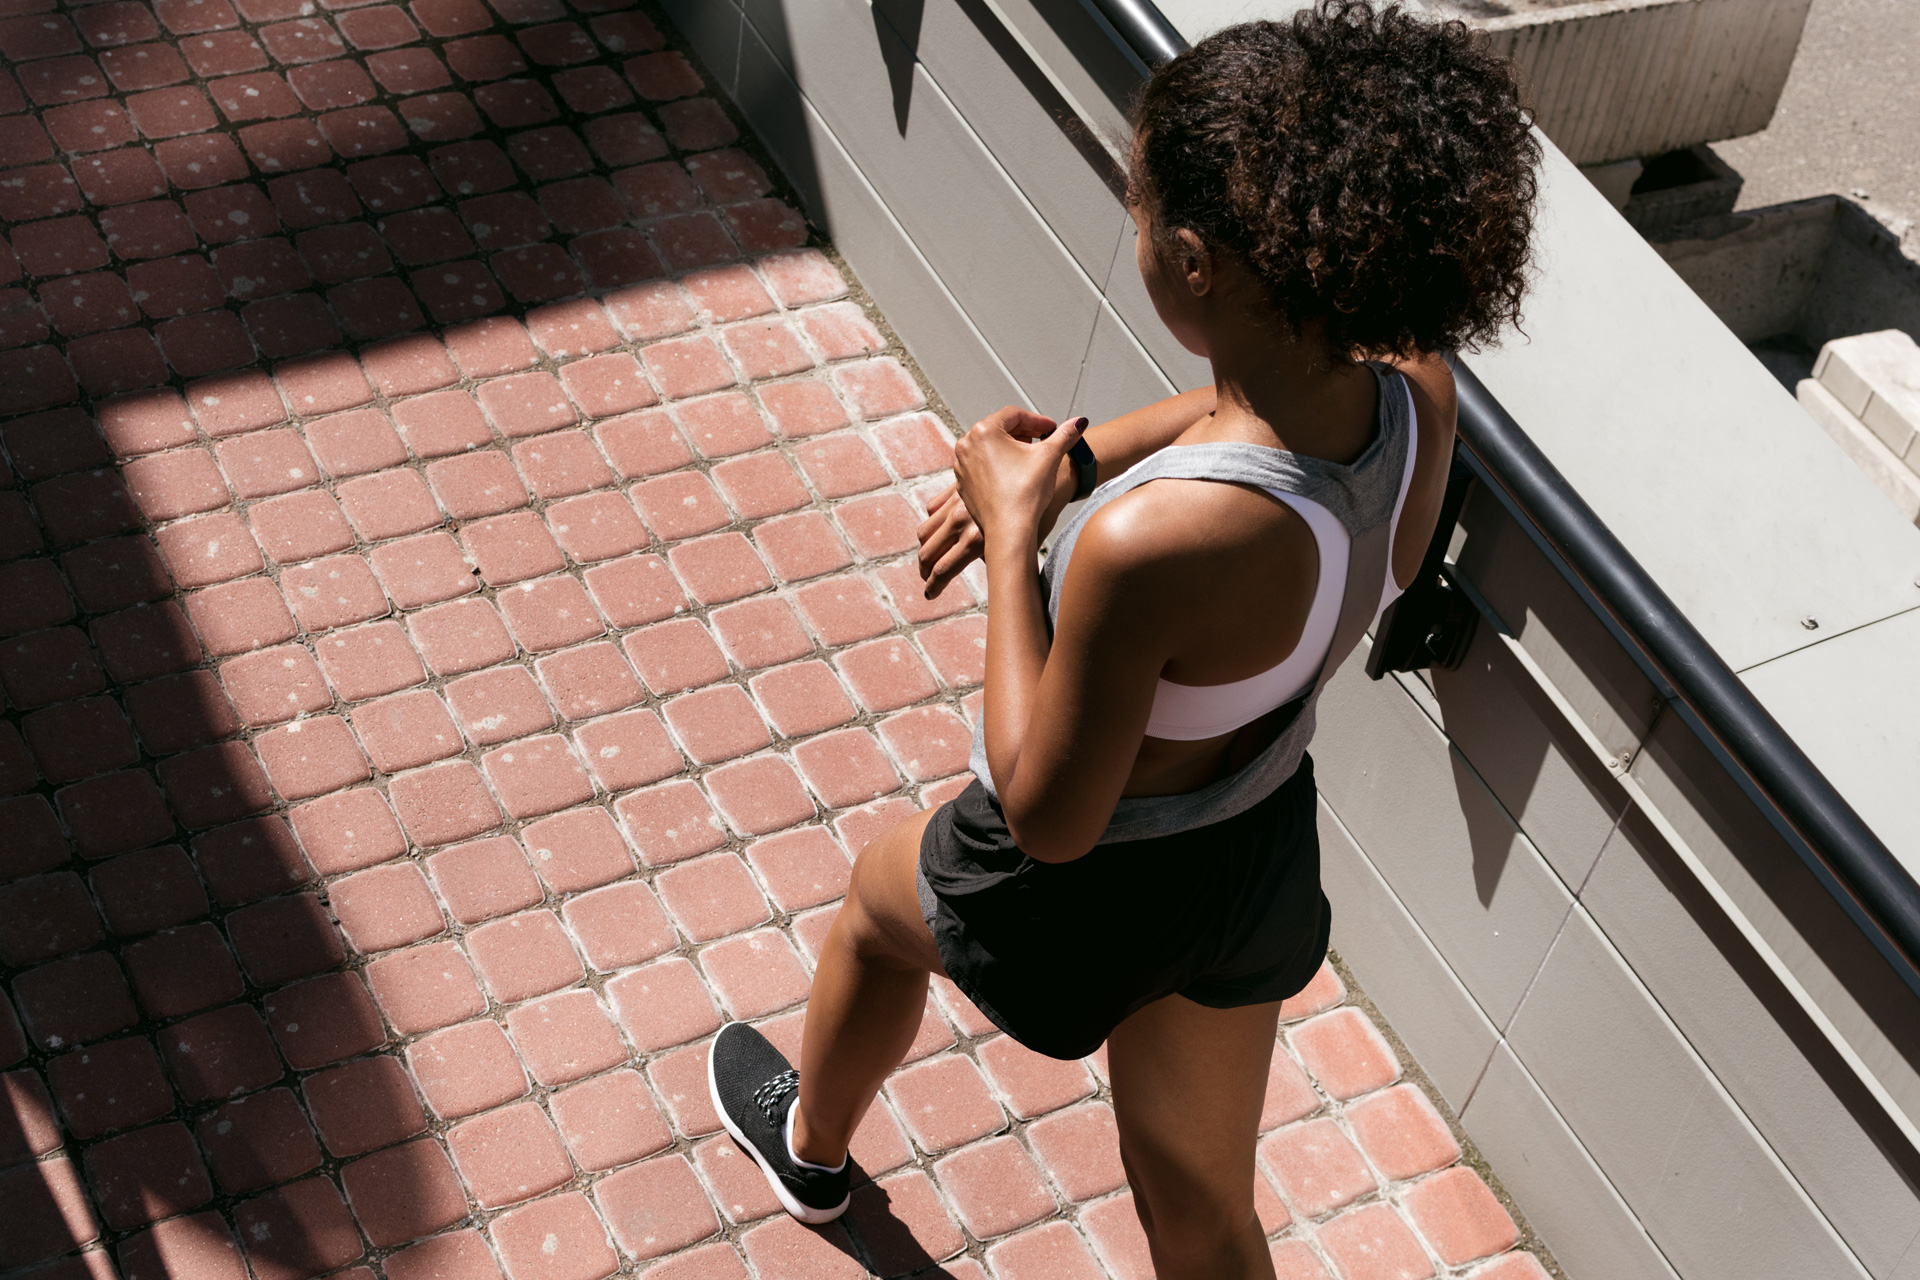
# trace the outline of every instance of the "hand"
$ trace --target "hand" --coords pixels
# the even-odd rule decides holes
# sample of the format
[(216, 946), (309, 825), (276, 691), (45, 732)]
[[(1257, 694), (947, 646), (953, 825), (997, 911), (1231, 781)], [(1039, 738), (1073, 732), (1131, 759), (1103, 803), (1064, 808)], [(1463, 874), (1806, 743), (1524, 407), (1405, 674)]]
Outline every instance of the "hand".
[(988, 544), (1003, 543), (1011, 547), (1037, 540), (1039, 527), (1054, 500), (1057, 480), (1066, 451), (1078, 440), (1088, 421), (1080, 416), (1058, 425), (1050, 418), (1010, 405), (976, 424), (955, 446), (956, 490), (970, 518)]
[(925, 584), (924, 595), (929, 600), (939, 597), (949, 583), (984, 553), (985, 537), (960, 497), (957, 484), (948, 486), (930, 505), (928, 517), (917, 530), (920, 547), (918, 563), (919, 573)]

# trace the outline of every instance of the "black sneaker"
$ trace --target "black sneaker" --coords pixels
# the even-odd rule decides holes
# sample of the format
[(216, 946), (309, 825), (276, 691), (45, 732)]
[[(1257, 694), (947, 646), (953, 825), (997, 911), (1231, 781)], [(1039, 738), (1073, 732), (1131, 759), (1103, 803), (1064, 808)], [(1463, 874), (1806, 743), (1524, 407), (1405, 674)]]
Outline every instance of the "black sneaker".
[(790, 1151), (787, 1132), (788, 1116), (798, 1097), (799, 1076), (776, 1047), (755, 1029), (738, 1022), (725, 1025), (713, 1041), (709, 1063), (709, 1086), (712, 1102), (727, 1131), (756, 1161), (783, 1207), (795, 1218), (807, 1224), (823, 1224), (837, 1219), (848, 1208), (850, 1160), (833, 1170), (798, 1162)]

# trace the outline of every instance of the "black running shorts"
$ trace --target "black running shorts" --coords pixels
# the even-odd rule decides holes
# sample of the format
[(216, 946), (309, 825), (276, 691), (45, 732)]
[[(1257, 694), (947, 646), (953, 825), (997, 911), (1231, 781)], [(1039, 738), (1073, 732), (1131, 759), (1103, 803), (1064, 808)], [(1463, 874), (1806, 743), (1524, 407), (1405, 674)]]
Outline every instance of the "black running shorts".
[(1095, 1051), (1120, 1021), (1147, 1004), (1175, 992), (1209, 1007), (1224, 1008), (1282, 1000), (1307, 986), (1327, 951), (1331, 911), (1321, 889), (1311, 759), (1306, 759), (1293, 777), (1256, 806), (1226, 821), (1176, 834), (1098, 846), (1076, 861), (1054, 865), (1029, 859), (1012, 843), (999, 805), (977, 781), (935, 813), (922, 836), (918, 875), (921, 906), (949, 975), (990, 1020), (1020, 1043), (1057, 1059), (1077, 1059)]

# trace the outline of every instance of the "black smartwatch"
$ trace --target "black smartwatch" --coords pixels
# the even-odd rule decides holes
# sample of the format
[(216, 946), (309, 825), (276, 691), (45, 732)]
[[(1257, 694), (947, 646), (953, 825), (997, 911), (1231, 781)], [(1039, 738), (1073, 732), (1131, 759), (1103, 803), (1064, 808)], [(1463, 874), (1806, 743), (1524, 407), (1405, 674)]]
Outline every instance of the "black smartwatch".
[(1072, 498), (1076, 501), (1086, 498), (1098, 484), (1098, 460), (1083, 436), (1072, 444), (1066, 453), (1072, 464), (1075, 480), (1075, 490)]

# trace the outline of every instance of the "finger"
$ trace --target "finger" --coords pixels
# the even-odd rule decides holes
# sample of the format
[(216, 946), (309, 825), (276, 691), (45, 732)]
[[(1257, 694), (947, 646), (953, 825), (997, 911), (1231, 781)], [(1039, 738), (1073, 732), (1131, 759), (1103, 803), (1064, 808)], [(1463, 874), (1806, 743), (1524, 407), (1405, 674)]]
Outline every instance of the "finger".
[(1088, 424), (1088, 418), (1082, 414), (1071, 418), (1060, 424), (1059, 428), (1046, 438), (1046, 443), (1057, 456), (1064, 456), (1074, 443), (1080, 439)]
[(943, 508), (936, 507), (930, 511), (926, 518), (917, 526), (916, 537), (923, 545), (939, 529), (944, 522), (946, 514)]
[(943, 583), (958, 575), (966, 566), (979, 557), (982, 548), (967, 541), (963, 540), (947, 552), (934, 566), (929, 580)]
[(1044, 438), (1053, 431), (1056, 425), (1055, 420), (1022, 407), (1009, 405), (981, 420), (976, 427), (1000, 432), (1023, 440), (1036, 440)]
[(949, 513), (929, 535), (921, 538), (918, 556), (922, 578), (926, 577), (932, 565), (945, 555), (950, 548), (963, 537), (969, 524), (962, 509), (959, 514)]

